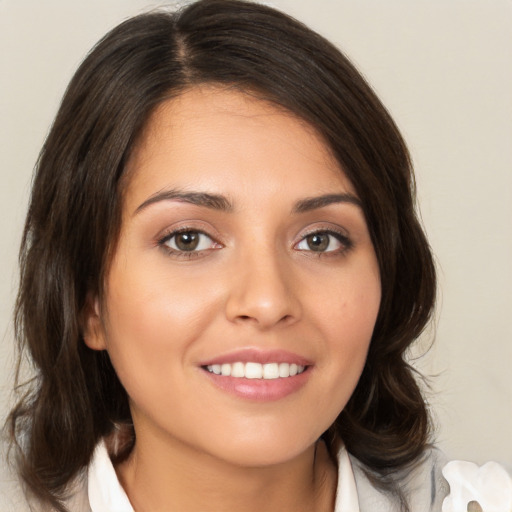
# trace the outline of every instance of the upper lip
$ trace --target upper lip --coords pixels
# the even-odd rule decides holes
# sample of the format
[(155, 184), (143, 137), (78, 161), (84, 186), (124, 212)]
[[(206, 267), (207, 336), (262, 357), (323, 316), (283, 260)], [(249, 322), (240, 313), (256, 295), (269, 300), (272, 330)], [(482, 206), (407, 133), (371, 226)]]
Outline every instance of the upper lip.
[(246, 363), (247, 362), (254, 362), (262, 364), (273, 363), (286, 363), (295, 364), (303, 366), (311, 366), (311, 361), (295, 353), (284, 350), (265, 350), (253, 348), (246, 348), (237, 350), (200, 362), (200, 366), (207, 366), (217, 364), (230, 364), (238, 362)]

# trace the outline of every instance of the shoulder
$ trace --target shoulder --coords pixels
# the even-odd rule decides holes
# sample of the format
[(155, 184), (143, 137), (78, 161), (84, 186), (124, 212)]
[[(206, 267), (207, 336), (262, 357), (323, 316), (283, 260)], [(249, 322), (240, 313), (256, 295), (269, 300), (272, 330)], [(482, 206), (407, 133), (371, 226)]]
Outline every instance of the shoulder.
[[(5, 512), (55, 512), (52, 506), (51, 508), (42, 505), (36, 498), (26, 493), (23, 485), (14, 468), (3, 458), (0, 462), (0, 511)], [(67, 493), (68, 498), (64, 503), (68, 510), (74, 512), (91, 512), (88, 498), (87, 487), (87, 479), (85, 475), (81, 475), (74, 480)]]
[[(15, 450), (10, 444), (4, 432), (0, 431), (0, 512), (55, 512), (52, 507), (44, 506), (41, 502), (28, 492), (19, 475), (17, 468)], [(70, 485), (66, 493), (68, 498), (65, 502), (65, 506), (72, 512), (91, 512), (88, 497), (87, 473), (85, 469), (76, 477)]]
[(71, 487), (68, 494), (69, 498), (65, 501), (65, 505), (68, 510), (74, 512), (92, 512), (88, 495), (88, 481), (87, 472), (84, 471), (80, 476), (76, 478)]
[(3, 457), (0, 461), (0, 510), (7, 512), (30, 512), (30, 506), (23, 491), (22, 485), (13, 468), (12, 469)]
[[(447, 460), (443, 453), (436, 448), (431, 447), (427, 449), (416, 463), (405, 469), (396, 472), (393, 477), (405, 496), (411, 512), (441, 512), (442, 502), (449, 492), (449, 487), (441, 472)], [(350, 456), (357, 488), (361, 512), (370, 512), (376, 510), (383, 512), (393, 512), (400, 509), (399, 499), (376, 488), (368, 475), (371, 474), (365, 466), (355, 458)]]
[(10, 446), (4, 432), (0, 431), (0, 510), (3, 512), (30, 512), (31, 509), (24, 492), (22, 483), (17, 473), (15, 460), (10, 450)]

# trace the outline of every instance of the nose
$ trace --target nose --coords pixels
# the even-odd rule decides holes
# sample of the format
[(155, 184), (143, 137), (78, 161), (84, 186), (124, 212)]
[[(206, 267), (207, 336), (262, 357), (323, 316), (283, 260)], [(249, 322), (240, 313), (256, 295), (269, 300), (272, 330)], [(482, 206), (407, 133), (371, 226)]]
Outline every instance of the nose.
[(231, 270), (231, 283), (229, 295), (226, 305), (226, 316), (230, 322), (252, 324), (259, 329), (263, 330), (282, 325), (290, 325), (298, 321), (303, 313), (300, 299), (299, 284), (294, 277), (291, 260), (271, 250), (265, 250), (244, 257), (240, 257)]

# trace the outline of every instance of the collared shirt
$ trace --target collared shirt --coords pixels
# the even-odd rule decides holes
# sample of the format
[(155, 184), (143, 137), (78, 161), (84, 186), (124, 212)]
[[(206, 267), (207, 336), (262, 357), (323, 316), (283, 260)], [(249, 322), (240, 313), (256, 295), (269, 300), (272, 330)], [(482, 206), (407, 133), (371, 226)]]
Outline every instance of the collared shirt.
[[(96, 448), (88, 471), (88, 495), (92, 512), (135, 512), (127, 496), (118, 479), (103, 440)], [(355, 479), (350, 459), (345, 448), (343, 446), (338, 453), (338, 480), (336, 502), (334, 512), (359, 512), (359, 506)]]

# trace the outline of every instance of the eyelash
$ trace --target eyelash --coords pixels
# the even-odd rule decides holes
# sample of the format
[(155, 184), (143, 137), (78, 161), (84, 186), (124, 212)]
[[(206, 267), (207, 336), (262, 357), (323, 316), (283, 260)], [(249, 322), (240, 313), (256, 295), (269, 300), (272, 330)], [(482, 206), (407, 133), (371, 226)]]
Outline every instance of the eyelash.
[[(164, 250), (168, 254), (174, 257), (183, 258), (188, 260), (200, 257), (211, 250), (222, 248), (222, 244), (219, 243), (206, 232), (196, 228), (188, 227), (184, 227), (166, 233), (157, 241), (157, 245)], [(294, 248), (307, 241), (308, 237), (316, 235), (327, 235), (334, 238), (340, 243), (342, 247), (328, 251), (317, 251), (305, 249), (298, 249), (299, 251), (320, 257), (328, 257), (344, 255), (354, 247), (352, 240), (345, 234), (331, 229), (316, 229), (305, 234), (301, 237), (300, 241), (294, 244)], [(206, 249), (196, 250), (194, 249), (189, 251), (176, 249), (169, 247), (168, 243), (173, 239), (181, 234), (189, 233), (207, 237), (211, 240), (211, 245), (217, 245), (217, 247), (210, 247)]]
[[(171, 256), (186, 259), (193, 259), (204, 255), (207, 251), (216, 249), (222, 247), (222, 244), (217, 242), (208, 234), (200, 229), (189, 227), (184, 227), (166, 233), (157, 241), (157, 245), (163, 249)], [(190, 251), (175, 249), (166, 245), (174, 238), (184, 233), (189, 233), (207, 237), (212, 241), (211, 245), (216, 245), (219, 247), (212, 247), (207, 249), (197, 250), (190, 250)]]
[[(303, 251), (319, 257), (331, 257), (344, 255), (352, 249), (353, 249), (354, 245), (353, 241), (344, 233), (331, 229), (315, 229), (303, 235), (301, 239), (295, 246), (296, 247), (301, 243), (306, 242), (307, 238), (316, 235), (327, 235), (334, 238), (337, 242), (341, 243), (341, 247), (330, 251), (317, 251), (304, 249)], [(329, 240), (329, 245), (332, 243)]]

